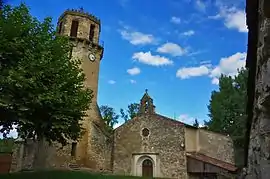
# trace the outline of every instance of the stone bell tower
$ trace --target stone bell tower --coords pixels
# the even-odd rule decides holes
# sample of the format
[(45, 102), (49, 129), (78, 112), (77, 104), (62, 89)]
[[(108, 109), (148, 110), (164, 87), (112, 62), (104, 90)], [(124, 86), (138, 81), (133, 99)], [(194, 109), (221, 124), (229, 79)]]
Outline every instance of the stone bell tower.
[(58, 33), (62, 35), (69, 36), (70, 40), (73, 44), (73, 48), (71, 52), (71, 58), (78, 58), (82, 60), (82, 68), (86, 76), (86, 83), (85, 81), (86, 86), (93, 90), (93, 95), (92, 103), (95, 103), (97, 100), (98, 84), (99, 70), (100, 62), (103, 56), (103, 47), (99, 44), (100, 30), (101, 32), (100, 20), (94, 16), (88, 13), (83, 12), (81, 8), (80, 10), (68, 10), (63, 13), (60, 17), (58, 21)]
[(57, 26), (58, 34), (63, 35), (69, 37), (70, 41), (73, 45), (70, 55), (71, 59), (77, 58), (82, 61), (81, 67), (83, 70), (86, 76), (85, 86), (93, 91), (93, 96), (89, 111), (87, 111), (87, 116), (82, 123), (85, 132), (79, 142), (72, 142), (72, 150), (71, 154), (78, 165), (82, 167), (96, 168), (96, 159), (92, 157), (99, 152), (95, 145), (97, 143), (101, 141), (96, 139), (94, 135), (98, 133), (96, 127), (97, 126), (102, 126), (102, 120), (97, 103), (98, 85), (99, 72), (100, 62), (103, 56), (103, 46), (99, 44), (100, 31), (101, 29), (100, 20), (96, 17), (90, 14), (83, 11), (83, 9), (79, 10), (67, 10), (59, 17)]

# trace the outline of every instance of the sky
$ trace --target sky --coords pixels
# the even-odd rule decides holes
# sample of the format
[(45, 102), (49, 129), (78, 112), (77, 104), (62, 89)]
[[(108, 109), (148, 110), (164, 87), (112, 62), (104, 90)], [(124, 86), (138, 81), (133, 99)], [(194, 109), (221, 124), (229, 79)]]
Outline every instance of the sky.
[(218, 89), (218, 77), (222, 74), (233, 76), (237, 74), (237, 69), (245, 66), (245, 62), (247, 42), (247, 29), (245, 19), (245, 5), (244, 0), (90, 0), (48, 0), (44, 1), (30, 0), (9, 0), (8, 4), (17, 5), (23, 2), (30, 8), (31, 14), (41, 20), (49, 16), (53, 18), (53, 23), (56, 24), (58, 17), (67, 9), (83, 7), (84, 11), (91, 13), (101, 19), (101, 34), (100, 39), (104, 44), (104, 55), (100, 67), (98, 105), (109, 105), (119, 112), (120, 108), (127, 108), (128, 104), (135, 102), (139, 102), (146, 89), (154, 101), (157, 113), (192, 125), (196, 117), (201, 125), (204, 120), (209, 120), (207, 107), (211, 96), (211, 92)]

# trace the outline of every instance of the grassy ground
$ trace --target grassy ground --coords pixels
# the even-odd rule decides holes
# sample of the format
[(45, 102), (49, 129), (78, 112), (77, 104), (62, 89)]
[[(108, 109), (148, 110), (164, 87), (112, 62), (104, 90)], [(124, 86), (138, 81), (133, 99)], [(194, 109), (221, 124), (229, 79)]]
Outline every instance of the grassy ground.
[(0, 179), (143, 179), (139, 177), (125, 176), (114, 176), (104, 175), (92, 174), (87, 172), (73, 171), (40, 171), (38, 172), (24, 172), (18, 173), (4, 174), (0, 174)]

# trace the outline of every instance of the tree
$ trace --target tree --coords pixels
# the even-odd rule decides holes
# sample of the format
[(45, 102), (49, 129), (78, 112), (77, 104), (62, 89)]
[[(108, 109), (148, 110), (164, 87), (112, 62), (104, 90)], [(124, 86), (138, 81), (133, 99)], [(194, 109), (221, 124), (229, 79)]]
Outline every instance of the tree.
[(124, 109), (121, 108), (120, 110), (121, 118), (122, 118), (126, 121), (124, 122), (128, 121), (128, 120), (133, 118), (136, 117), (139, 111), (139, 109), (140, 105), (137, 103), (132, 103), (128, 105), (128, 108), (125, 113)]
[(100, 108), (100, 113), (101, 111), (102, 118), (105, 122), (109, 130), (112, 130), (115, 124), (119, 123), (118, 122), (119, 115), (115, 113), (115, 110), (113, 108), (106, 105), (102, 105)]
[(71, 47), (66, 37), (57, 36), (50, 17), (41, 22), (31, 16), (26, 5), (22, 4), (16, 7), (5, 5), (0, 13), (0, 92), (0, 109), (3, 113), (1, 115), (0, 126), (2, 126), (1, 132), (8, 133), (14, 124), (19, 126), (18, 131), (23, 139), (29, 138), (38, 141), (38, 151), (36, 155), (34, 164), (37, 168), (41, 167), (45, 164), (45, 160), (42, 154), (46, 152), (43, 146), (46, 139), (49, 143), (55, 141), (65, 145), (68, 140), (78, 140), (83, 130), (80, 122), (86, 114), (92, 97), (92, 91), (84, 87), (85, 76), (80, 67), (80, 59), (69, 60), (69, 54)]
[(236, 163), (241, 166), (243, 159), (241, 153), (243, 153), (242, 149), (244, 148), (245, 135), (246, 125), (246, 120), (247, 116), (246, 116), (247, 92), (247, 81), (248, 73), (246, 69), (240, 69), (238, 75), (233, 78), (229, 76), (221, 75), (219, 82), (219, 91), (213, 91), (211, 97), (210, 103), (208, 107), (210, 120), (211, 121), (205, 122), (205, 124), (209, 130), (216, 132), (222, 133), (230, 136), (233, 140), (237, 158), (236, 159)]
[(198, 128), (199, 127), (199, 123), (197, 119), (195, 119), (193, 125), (193, 126)]

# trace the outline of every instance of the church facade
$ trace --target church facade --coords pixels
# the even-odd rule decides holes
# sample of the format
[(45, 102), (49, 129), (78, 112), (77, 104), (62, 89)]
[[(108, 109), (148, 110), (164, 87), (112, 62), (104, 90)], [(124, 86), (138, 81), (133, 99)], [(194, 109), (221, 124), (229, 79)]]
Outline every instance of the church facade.
[[(111, 133), (106, 132), (97, 103), (99, 67), (103, 54), (104, 48), (99, 43), (99, 38), (101, 26), (99, 20), (92, 15), (79, 10), (67, 10), (60, 17), (58, 21), (58, 34), (68, 36), (74, 47), (70, 53), (71, 58), (79, 58), (83, 61), (81, 66), (86, 75), (86, 79), (85, 86), (93, 90), (93, 99), (91, 105), (91, 109), (86, 113), (88, 114), (83, 123), (86, 132), (78, 142), (70, 140), (68, 145), (64, 147), (56, 143), (51, 146), (47, 145), (47, 168), (59, 168), (83, 170), (89, 170), (99, 172), (107, 172), (117, 175), (126, 175), (167, 178), (196, 179), (206, 178), (213, 179), (217, 178), (221, 179), (232, 178), (237, 169), (234, 165), (234, 154), (232, 141), (229, 137), (191, 126), (156, 113), (153, 100), (146, 91), (140, 102), (140, 110), (137, 116), (117, 128)], [(18, 141), (18, 146), (14, 151), (11, 171), (18, 171), (33, 168), (33, 163), (34, 153), (37, 148), (37, 144), (32, 141), (28, 141), (21, 143)]]
[(211, 179), (220, 178), (233, 178), (237, 169), (234, 165), (234, 154), (232, 141), (229, 137), (202, 129), (197, 128), (169, 118), (156, 113), (152, 99), (146, 91), (140, 102), (140, 110), (137, 116), (114, 130), (113, 155), (113, 173), (125, 175), (165, 178), (186, 178), (197, 179), (206, 178)]

